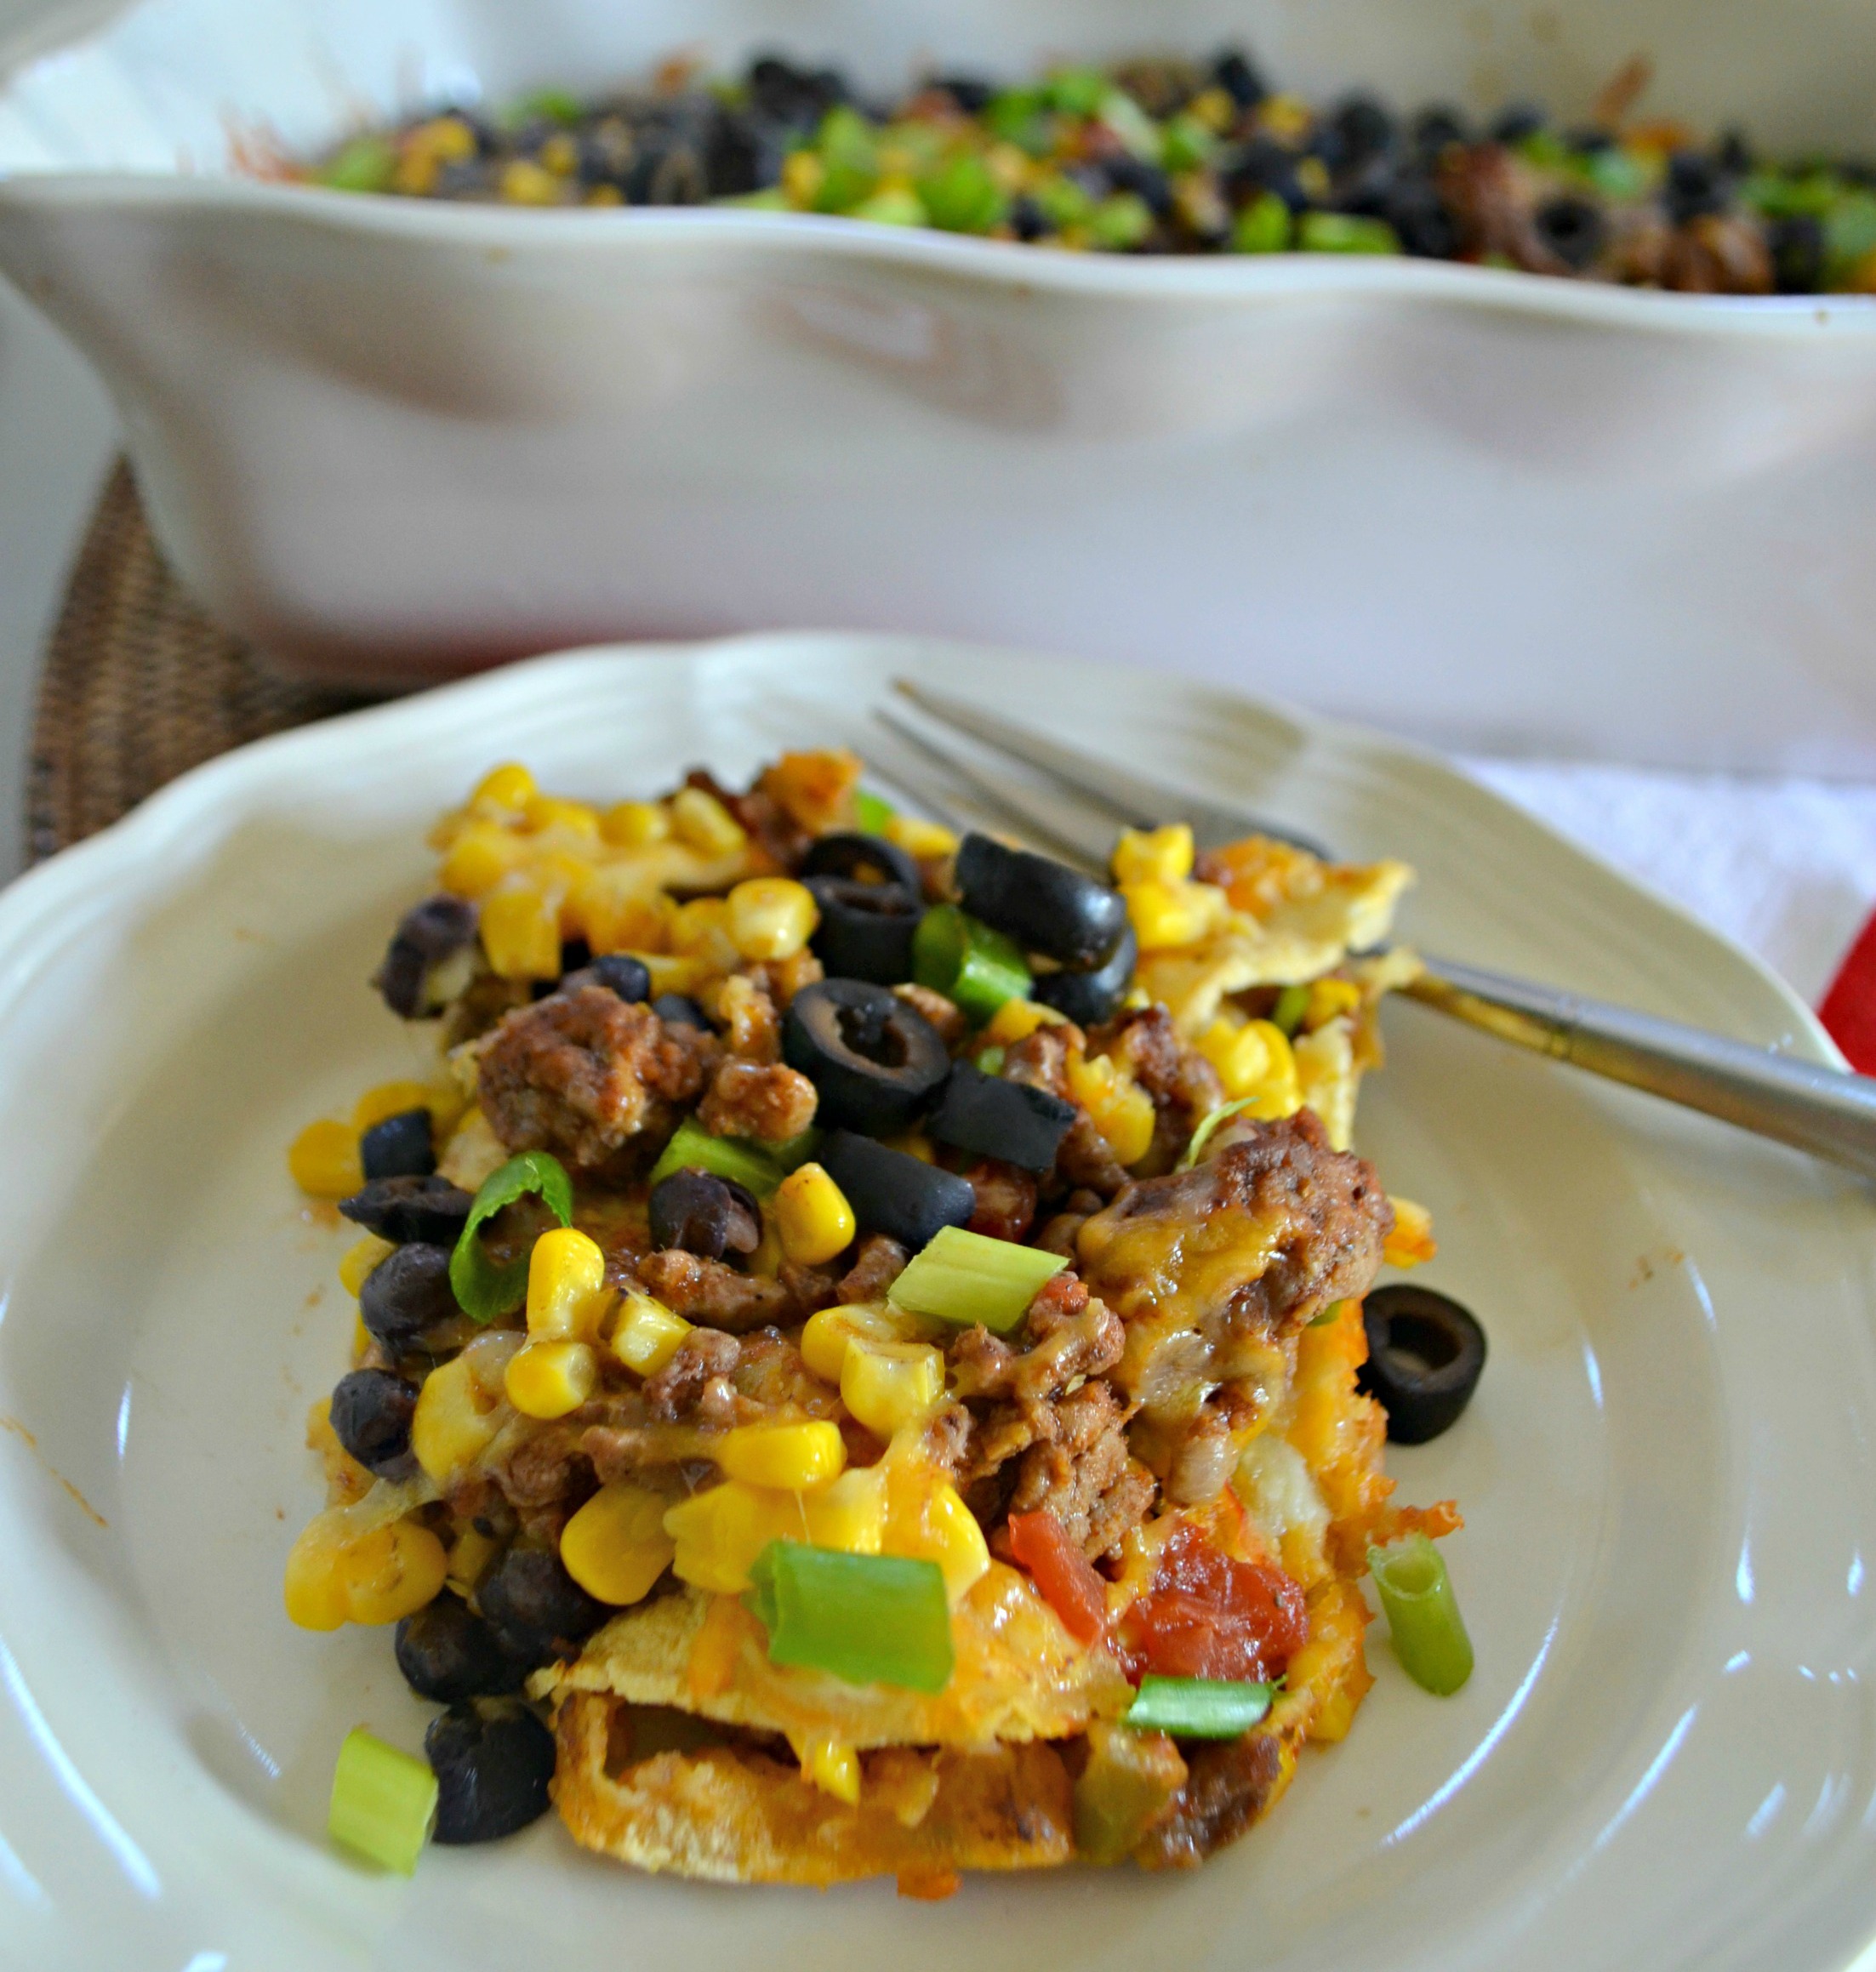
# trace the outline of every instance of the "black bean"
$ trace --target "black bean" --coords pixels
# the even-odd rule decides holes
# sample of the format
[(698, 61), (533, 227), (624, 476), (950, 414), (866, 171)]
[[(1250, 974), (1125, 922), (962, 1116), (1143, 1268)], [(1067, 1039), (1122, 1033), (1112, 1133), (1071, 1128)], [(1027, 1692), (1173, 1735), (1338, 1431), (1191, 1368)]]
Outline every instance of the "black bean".
[(1594, 156), (1614, 148), (1616, 140), (1612, 133), (1602, 126), (1587, 126), (1572, 129), (1565, 134), (1565, 141), (1570, 149), (1581, 156)]
[(330, 1405), (330, 1423), (339, 1443), (354, 1459), (373, 1473), (386, 1476), (403, 1476), (410, 1470), (410, 1428), (418, 1394), (416, 1387), (387, 1370), (362, 1368), (346, 1374), (334, 1388)]
[(1127, 926), (1126, 904), (1115, 890), (1055, 860), (1026, 851), (1012, 850), (975, 831), (966, 836), (955, 860), (955, 877), (964, 909), (1029, 950), (1043, 953), (1065, 966), (1081, 967), (1099, 965), (1111, 955)]
[(1471, 1399), (1485, 1365), (1487, 1342), (1481, 1325), (1463, 1306), (1434, 1290), (1410, 1285), (1394, 1285), (1371, 1291), (1361, 1304), (1370, 1357), (1357, 1372), (1358, 1388), (1381, 1405), (1388, 1416), (1387, 1436), (1393, 1442), (1419, 1445), (1439, 1436), (1454, 1424)]
[(502, 1650), (493, 1629), (455, 1594), (445, 1593), (397, 1624), (395, 1634), (395, 1659), (408, 1684), (419, 1696), (449, 1705), (474, 1696), (507, 1694), (521, 1690), (527, 1666)]
[(1393, 116), (1375, 97), (1355, 94), (1345, 99), (1332, 113), (1331, 124), (1341, 140), (1345, 167), (1354, 170), (1390, 151), (1395, 140), (1396, 125)]
[(1743, 133), (1736, 128), (1728, 129), (1721, 136), (1716, 152), (1718, 162), (1724, 171), (1733, 177), (1743, 177), (1754, 168), (1755, 157), (1752, 146)]
[(436, 1171), (436, 1158), (432, 1141), (432, 1120), (428, 1108), (417, 1108), (385, 1119), (362, 1132), (360, 1142), (361, 1161), (367, 1181), (403, 1176), (428, 1176)]
[(1416, 157), (1424, 165), (1430, 166), (1437, 162), (1449, 147), (1468, 141), (1468, 126), (1459, 112), (1446, 105), (1434, 105), (1422, 111), (1414, 120), (1410, 134), (1410, 145)]
[(1509, 104), (1491, 123), (1489, 134), (1493, 141), (1505, 145), (1515, 144), (1542, 129), (1548, 121), (1544, 112), (1538, 105), (1527, 102)]
[(1825, 238), (1822, 220), (1812, 214), (1799, 214), (1775, 220), (1768, 227), (1768, 244), (1773, 260), (1775, 288), (1782, 294), (1818, 293), (1824, 277)]
[(1241, 51), (1229, 48), (1220, 53), (1211, 64), (1211, 81), (1226, 92), (1240, 109), (1250, 109), (1263, 100), (1269, 93), (1261, 74)]
[(453, 1706), (434, 1720), (425, 1734), (425, 1751), (439, 1783), (434, 1838), (441, 1844), (468, 1844), (500, 1838), (527, 1827), (547, 1811), (556, 1756), (554, 1735), (534, 1713), (516, 1703), (481, 1707), (467, 1704)]
[(460, 1314), (449, 1280), (450, 1249), (438, 1244), (409, 1243), (396, 1247), (365, 1278), (359, 1292), (359, 1314), (368, 1331), (392, 1354), (402, 1354), (426, 1331)]
[(1075, 1105), (1044, 1090), (984, 1074), (972, 1062), (956, 1062), (926, 1127), (933, 1140), (1037, 1173), (1051, 1168), (1062, 1140), (1077, 1114)]
[(917, 861), (905, 849), (881, 836), (858, 831), (841, 831), (821, 836), (812, 844), (801, 859), (798, 873), (802, 880), (822, 876), (898, 885), (917, 897), (922, 894), (922, 875)]
[(1293, 213), (1303, 209), (1309, 201), (1297, 176), (1297, 155), (1273, 140), (1259, 136), (1219, 157), (1216, 169), (1221, 191), (1233, 204), (1242, 207), (1268, 191), (1280, 197)]
[(1169, 179), (1163, 169), (1142, 159), (1125, 156), (1109, 160), (1105, 170), (1115, 191), (1132, 193), (1140, 197), (1156, 218), (1171, 218), (1175, 208)]
[(1606, 221), (1599, 207), (1589, 200), (1566, 194), (1552, 198), (1537, 208), (1532, 219), (1539, 238), (1568, 265), (1577, 271), (1589, 265), (1602, 251), (1607, 238)]
[(783, 1021), (782, 1046), (784, 1062), (813, 1082), (818, 1094), (818, 1120), (825, 1124), (884, 1136), (909, 1126), (949, 1072), (949, 1056), (942, 1038), (921, 1015), (882, 985), (862, 980), (835, 978), (817, 982), (795, 993)]
[(344, 1217), (395, 1244), (421, 1242), (453, 1247), (459, 1238), (473, 1205), (473, 1195), (441, 1177), (393, 1177), (369, 1182), (361, 1191), (339, 1202), (339, 1210)]
[(1035, 977), (1030, 997), (1052, 1006), (1083, 1028), (1094, 1025), (1110, 1018), (1131, 985), (1138, 955), (1138, 940), (1130, 923), (1111, 956), (1098, 966), (1080, 970), (1063, 970)]
[(649, 970), (641, 960), (624, 954), (606, 955), (593, 962), (591, 969), (597, 983), (613, 992), (620, 1000), (635, 1004), (644, 1003), (652, 997)]
[(653, 1010), (666, 1025), (687, 1026), (706, 1032), (711, 1031), (710, 1023), (701, 1006), (693, 998), (676, 993), (666, 993), (657, 996), (652, 1002)]
[(1731, 191), (1716, 162), (1702, 152), (1681, 150), (1670, 156), (1662, 197), (1670, 220), (1677, 225), (1725, 209)]
[(680, 1249), (709, 1259), (721, 1259), (726, 1251), (745, 1255), (753, 1252), (761, 1240), (761, 1218), (756, 1200), (743, 1186), (700, 1169), (687, 1167), (663, 1179), (651, 1192), (647, 1207), (653, 1245), (660, 1250)]
[(1462, 244), (1458, 225), (1431, 183), (1421, 177), (1404, 174), (1389, 187), (1376, 214), (1393, 227), (1405, 253), (1414, 257), (1449, 259), (1457, 254)]
[(844, 876), (811, 876), (806, 880), (821, 915), (810, 945), (829, 975), (889, 985), (912, 977), (912, 943), (924, 908), (919, 894), (898, 883), (869, 883)]
[(481, 1611), (505, 1649), (533, 1665), (577, 1654), (580, 1642), (613, 1613), (576, 1584), (554, 1553), (545, 1548), (510, 1547), (484, 1576), (476, 1591)]
[(1051, 222), (1035, 201), (1025, 195), (1018, 197), (1012, 203), (1008, 215), (1009, 222), (1017, 238), (1028, 242), (1041, 239), (1053, 231)]
[(947, 92), (967, 116), (976, 116), (987, 106), (995, 93), (995, 86), (985, 79), (973, 76), (952, 74), (938, 79), (933, 86)]
[(835, 1131), (822, 1144), (819, 1160), (847, 1198), (862, 1229), (885, 1234), (913, 1252), (923, 1247), (945, 1226), (966, 1226), (976, 1210), (975, 1193), (966, 1180), (915, 1157), (847, 1131)]
[(436, 970), (472, 944), (476, 934), (477, 915), (474, 906), (462, 899), (440, 893), (413, 908), (400, 922), (373, 981), (391, 1010), (407, 1019), (423, 1017), (438, 1010), (439, 1001), (433, 989)]

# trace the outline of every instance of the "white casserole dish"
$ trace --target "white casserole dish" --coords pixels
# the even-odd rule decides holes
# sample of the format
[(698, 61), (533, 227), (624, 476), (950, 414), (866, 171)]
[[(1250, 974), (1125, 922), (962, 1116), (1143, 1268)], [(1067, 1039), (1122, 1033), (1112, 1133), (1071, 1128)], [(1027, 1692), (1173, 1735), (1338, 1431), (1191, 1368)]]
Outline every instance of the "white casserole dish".
[[(1327, 259), (1172, 262), (1073, 257), (833, 220), (699, 210), (560, 213), (441, 207), (273, 187), (229, 175), (227, 126), (270, 126), (298, 147), (420, 100), (606, 83), (684, 45), (727, 64), (772, 43), (889, 86), (924, 57), (1018, 72), (1052, 54), (1117, 54), (1142, 42), (1132, 9), (1071, 0), (958, 7), (941, 27), (904, 0), (667, 0), (626, 9), (575, 0), (546, 9), (479, 0), (145, 0), (107, 27), (21, 65), (0, 102), (0, 266), (81, 345), (111, 384), (163, 544), (209, 609), (287, 667), (370, 685), (429, 678), (584, 636), (686, 635), (780, 623), (917, 629), (1156, 660), (1486, 749), (1541, 745), (1691, 763), (1876, 772), (1875, 578), (1866, 544), (1876, 523), (1876, 303), (1737, 301), (1618, 292), (1428, 263)], [(1588, 5), (1554, 11), (1430, 0), (1407, 16), (1382, 0), (1290, 10), (1274, 0), (1166, 0), (1150, 32), (1168, 46), (1246, 39), (1275, 76), (1314, 94), (1364, 82), (1400, 101), (1539, 93), (1565, 115), (1638, 46), (1658, 60), (1655, 102), (1700, 120), (1740, 117), (1762, 143), (1858, 145), (1876, 62), (1866, 4)], [(38, 46), (93, 21), (90, 3), (39, 20)]]

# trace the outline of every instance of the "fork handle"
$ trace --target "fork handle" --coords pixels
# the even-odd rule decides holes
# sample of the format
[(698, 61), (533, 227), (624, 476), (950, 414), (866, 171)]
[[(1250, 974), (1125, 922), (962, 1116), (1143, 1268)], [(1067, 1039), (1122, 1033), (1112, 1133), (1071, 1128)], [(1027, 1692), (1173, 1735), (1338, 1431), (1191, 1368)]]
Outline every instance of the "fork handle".
[(1876, 1177), (1876, 1079), (1817, 1066), (1668, 1020), (1468, 966), (1428, 959), (1424, 974), (1403, 989), (1411, 997), (1506, 1040), (1662, 1097)]

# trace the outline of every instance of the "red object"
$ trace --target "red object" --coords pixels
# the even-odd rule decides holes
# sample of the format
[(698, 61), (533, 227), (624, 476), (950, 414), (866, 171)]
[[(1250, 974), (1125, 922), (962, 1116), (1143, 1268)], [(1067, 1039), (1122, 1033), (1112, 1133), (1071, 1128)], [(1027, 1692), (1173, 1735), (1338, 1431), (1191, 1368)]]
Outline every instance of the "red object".
[(1819, 1008), (1820, 1017), (1854, 1069), (1864, 1074), (1876, 1074), (1876, 915), (1871, 916), (1845, 958)]
[(1106, 1584), (1057, 1519), (1044, 1510), (1010, 1515), (1007, 1524), (1011, 1554), (1029, 1573), (1041, 1595), (1052, 1607), (1069, 1633), (1085, 1644), (1093, 1644), (1106, 1627)]
[(1168, 1539), (1151, 1583), (1120, 1618), (1119, 1644), (1123, 1663), (1136, 1683), (1143, 1674), (1257, 1682), (1280, 1673), (1289, 1659), (1308, 1640), (1309, 1627), (1304, 1595), (1299, 1585), (1279, 1568), (1235, 1560), (1213, 1547), (1189, 1524), (1179, 1528)]

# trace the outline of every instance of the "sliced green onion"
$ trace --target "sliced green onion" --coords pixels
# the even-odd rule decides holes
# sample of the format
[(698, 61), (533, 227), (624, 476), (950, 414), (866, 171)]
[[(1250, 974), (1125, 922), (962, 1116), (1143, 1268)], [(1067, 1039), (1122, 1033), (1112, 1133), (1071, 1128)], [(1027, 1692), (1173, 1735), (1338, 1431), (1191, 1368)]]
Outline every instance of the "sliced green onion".
[(1343, 1302), (1338, 1300), (1329, 1304), (1322, 1312), (1305, 1324), (1307, 1327), (1313, 1328), (1331, 1325), (1340, 1318)]
[(428, 1761), (401, 1751), (361, 1727), (348, 1733), (336, 1762), (328, 1811), (328, 1832), (336, 1841), (387, 1868), (410, 1876), (432, 1832), (438, 1796), (438, 1781)]
[(1386, 220), (1338, 213), (1312, 211), (1303, 214), (1298, 224), (1297, 247), (1303, 252), (1383, 254), (1398, 254), (1401, 250), (1398, 236)]
[[(681, 1124), (653, 1168), (649, 1181), (654, 1185), (680, 1170), (694, 1167), (740, 1184), (759, 1198), (773, 1191), (792, 1165), (784, 1166), (777, 1153), (740, 1139), (713, 1135), (688, 1116)], [(790, 1149), (802, 1140), (798, 1137), (783, 1148)]]
[(388, 190), (396, 165), (396, 151), (388, 140), (379, 136), (364, 135), (348, 141), (318, 169), (316, 175), (318, 182), (329, 188), (357, 192), (375, 192)]
[(547, 1152), (531, 1150), (519, 1154), (493, 1172), (478, 1189), (470, 1215), (450, 1259), (450, 1284), (459, 1305), (473, 1321), (486, 1324), (519, 1308), (525, 1297), (529, 1262), (526, 1255), (501, 1268), (490, 1260), (478, 1236), (480, 1225), (500, 1210), (526, 1195), (539, 1194), (563, 1227), (571, 1223), (573, 1201), (570, 1178), (562, 1166)]
[(914, 981), (951, 999), (976, 1026), (984, 1026), (1008, 1000), (1026, 997), (1033, 980), (1019, 949), (1012, 940), (949, 903), (927, 909), (915, 931), (913, 943)]
[(1254, 1096), (1236, 1099), (1219, 1105), (1206, 1113), (1195, 1131), (1176, 1169), (1182, 1170), (1190, 1169), (1196, 1164), (1202, 1151), (1220, 1126), (1232, 1117), (1252, 1107), (1262, 1098)]
[(880, 1683), (927, 1692), (941, 1690), (950, 1678), (953, 1660), (949, 1605), (943, 1572), (932, 1560), (849, 1553), (778, 1540), (766, 1547), (750, 1566), (751, 1587), (744, 1599), (768, 1631), (771, 1662), (819, 1669), (853, 1684)]
[(1415, 1534), (1386, 1547), (1368, 1549), (1369, 1566), (1389, 1624), (1394, 1651), (1404, 1669), (1417, 1684), (1435, 1695), (1450, 1696), (1465, 1685), (1474, 1668), (1474, 1651), (1442, 1558), (1425, 1534)]
[(976, 1065), (981, 1073), (989, 1075), (1000, 1075), (1006, 1060), (1006, 1051), (1003, 1046), (992, 1045), (980, 1051), (976, 1057)]
[(889, 1290), (889, 1302), (905, 1311), (961, 1326), (980, 1325), (996, 1335), (1015, 1330), (1040, 1287), (1069, 1264), (1063, 1256), (949, 1226), (940, 1230), (902, 1272)]
[(1282, 988), (1270, 1017), (1272, 1021), (1287, 1037), (1293, 1037), (1306, 1013), (1310, 998), (1310, 988), (1305, 984), (1292, 984)]
[(888, 825), (895, 817), (896, 810), (881, 797), (862, 788), (854, 795), (856, 826), (859, 832), (877, 835), (884, 835)]
[(1278, 1687), (1276, 1684), (1149, 1675), (1144, 1678), (1122, 1722), (1138, 1731), (1161, 1731), (1177, 1738), (1230, 1739), (1237, 1737), (1266, 1717)]
[(1281, 253), (1290, 246), (1292, 231), (1292, 215), (1285, 200), (1274, 191), (1266, 191), (1258, 195), (1240, 213), (1234, 225), (1231, 242), (1232, 251), (1246, 254)]

